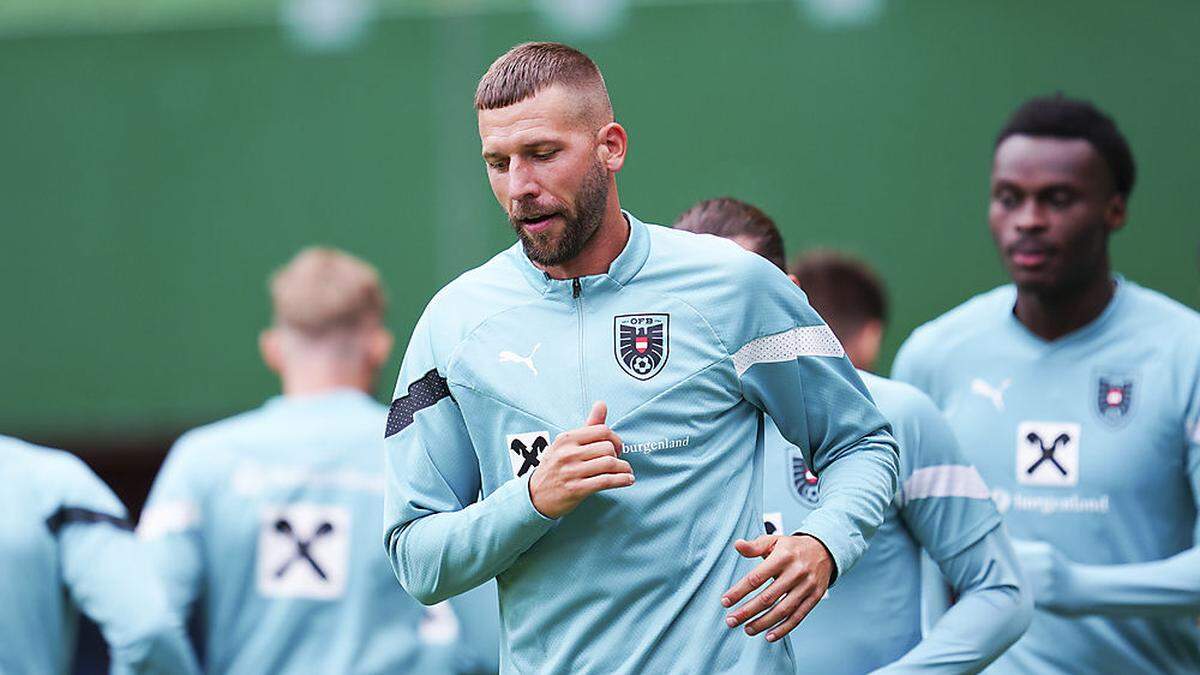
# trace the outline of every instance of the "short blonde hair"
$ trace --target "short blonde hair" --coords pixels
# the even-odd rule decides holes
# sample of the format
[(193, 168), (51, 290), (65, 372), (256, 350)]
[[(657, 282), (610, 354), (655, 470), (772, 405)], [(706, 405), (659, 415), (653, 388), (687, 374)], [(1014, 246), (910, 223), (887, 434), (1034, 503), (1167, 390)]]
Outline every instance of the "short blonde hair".
[(528, 42), (515, 46), (493, 62), (478, 83), (474, 103), (477, 111), (490, 110), (507, 107), (525, 100), (556, 84), (575, 88), (586, 93), (585, 114), (598, 115), (603, 118), (602, 124), (612, 121), (612, 107), (602, 74), (594, 62), (582, 52), (564, 44), (551, 42)]
[(320, 337), (334, 331), (355, 328), (372, 319), (381, 319), (387, 304), (377, 270), (365, 261), (337, 249), (326, 247), (310, 247), (301, 251), (290, 261), (272, 275), (269, 283), (275, 325), (292, 329), (310, 337)]

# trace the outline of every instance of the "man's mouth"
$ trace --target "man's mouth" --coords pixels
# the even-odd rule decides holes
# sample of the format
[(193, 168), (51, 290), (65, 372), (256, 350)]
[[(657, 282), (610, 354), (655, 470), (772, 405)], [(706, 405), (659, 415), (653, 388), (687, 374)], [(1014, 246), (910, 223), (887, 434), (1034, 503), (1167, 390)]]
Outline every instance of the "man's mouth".
[(1037, 268), (1044, 265), (1053, 252), (1050, 248), (1040, 244), (1030, 243), (1022, 243), (1014, 246), (1010, 249), (1010, 258), (1015, 265), (1022, 268)]
[(530, 233), (538, 233), (547, 229), (551, 224), (558, 214), (554, 213), (533, 216), (519, 217), (518, 220), (526, 231)]

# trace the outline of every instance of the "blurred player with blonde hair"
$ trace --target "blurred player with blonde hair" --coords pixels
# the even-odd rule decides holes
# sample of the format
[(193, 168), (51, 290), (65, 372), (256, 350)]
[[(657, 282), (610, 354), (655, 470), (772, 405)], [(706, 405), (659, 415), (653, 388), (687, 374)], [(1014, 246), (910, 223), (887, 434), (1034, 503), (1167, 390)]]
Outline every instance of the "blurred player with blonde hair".
[(386, 299), (376, 270), (361, 260), (328, 247), (304, 250), (270, 279), (274, 324), (260, 334), (259, 344), (265, 363), (281, 377), (283, 393), (258, 409), (188, 432), (173, 447), (154, 485), (138, 529), (164, 579), (173, 609), (183, 617), (198, 612), (203, 626), (206, 670), (225, 673), (344, 673), (445, 672), (473, 668), (469, 652), (456, 645), (459, 624), (445, 606), (429, 612), (398, 588), (378, 545), (383, 482), (382, 440), (378, 432), (386, 411), (368, 395), (392, 348), (392, 334), (382, 325)]

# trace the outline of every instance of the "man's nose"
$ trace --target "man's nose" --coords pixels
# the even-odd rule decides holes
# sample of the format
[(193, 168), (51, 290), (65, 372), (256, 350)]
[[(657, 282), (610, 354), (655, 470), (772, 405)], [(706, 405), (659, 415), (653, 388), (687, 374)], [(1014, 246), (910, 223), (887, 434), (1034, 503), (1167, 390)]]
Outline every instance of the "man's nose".
[(1014, 214), (1014, 223), (1016, 228), (1020, 231), (1034, 231), (1046, 229), (1048, 225), (1045, 215), (1045, 209), (1040, 205), (1036, 199), (1026, 199)]
[(535, 171), (530, 163), (519, 158), (513, 158), (510, 162), (508, 175), (509, 185), (509, 197), (511, 201), (518, 202), (527, 199), (535, 199), (540, 196), (540, 185), (537, 181)]

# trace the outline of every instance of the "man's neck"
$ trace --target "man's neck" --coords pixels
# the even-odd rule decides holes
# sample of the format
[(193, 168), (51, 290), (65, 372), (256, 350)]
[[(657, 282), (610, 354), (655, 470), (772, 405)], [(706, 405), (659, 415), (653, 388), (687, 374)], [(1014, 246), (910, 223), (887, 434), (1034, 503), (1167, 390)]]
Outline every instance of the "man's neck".
[(601, 274), (607, 272), (611, 264), (624, 250), (630, 235), (630, 226), (621, 211), (619, 203), (615, 200), (615, 189), (610, 197), (603, 220), (583, 250), (576, 256), (560, 265), (552, 266), (538, 266), (553, 279), (566, 279)]
[(1017, 299), (1014, 312), (1019, 321), (1034, 334), (1047, 341), (1053, 341), (1085, 326), (1100, 316), (1113, 298), (1116, 288), (1106, 264), (1102, 273), (1083, 285), (1054, 293), (1018, 289)]
[(330, 372), (318, 368), (316, 369), (297, 369), (284, 373), (281, 378), (283, 395), (290, 397), (317, 396), (340, 390), (355, 390), (370, 394), (372, 387), (371, 376), (362, 374), (341, 372)]

